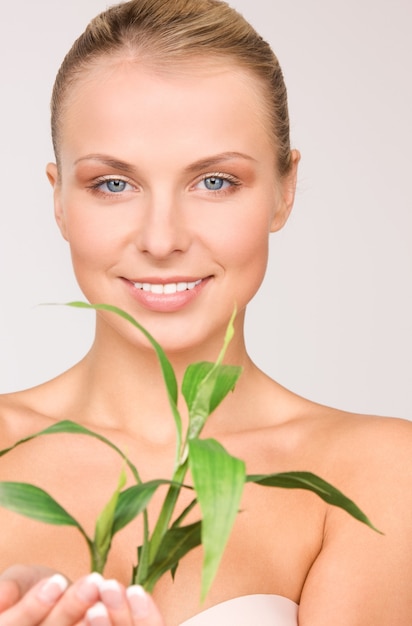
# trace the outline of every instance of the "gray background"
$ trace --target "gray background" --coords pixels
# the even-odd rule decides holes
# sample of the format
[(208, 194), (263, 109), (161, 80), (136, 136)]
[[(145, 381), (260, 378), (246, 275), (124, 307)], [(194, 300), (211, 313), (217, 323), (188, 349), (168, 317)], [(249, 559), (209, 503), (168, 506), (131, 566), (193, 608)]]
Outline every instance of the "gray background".
[[(248, 349), (258, 364), (282, 384), (314, 400), (349, 410), (412, 418), (412, 195), (411, 184), (412, 160), (412, 3), (408, 0), (232, 0), (232, 5), (239, 9), (273, 45), (283, 67), (289, 92), (293, 144), (303, 152), (296, 205), (286, 229), (272, 237), (270, 265), (264, 286), (250, 307), (247, 322)], [(92, 340), (92, 314), (58, 307), (38, 307), (38, 303), (66, 301), (82, 297), (73, 279), (67, 246), (58, 233), (53, 220), (51, 191), (44, 175), (44, 166), (52, 157), (48, 126), (48, 103), (54, 76), (66, 50), (92, 16), (107, 6), (106, 0), (27, 0), (17, 3), (0, 0), (2, 31), (0, 40), (1, 122), (0, 270), (1, 274), (0, 341), (0, 393), (37, 384), (67, 368), (83, 355)]]

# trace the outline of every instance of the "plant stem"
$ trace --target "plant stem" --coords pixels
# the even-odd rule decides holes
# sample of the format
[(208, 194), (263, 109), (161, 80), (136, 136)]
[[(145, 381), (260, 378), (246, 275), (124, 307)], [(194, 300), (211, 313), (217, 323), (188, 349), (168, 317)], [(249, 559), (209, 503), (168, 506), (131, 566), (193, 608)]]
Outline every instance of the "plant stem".
[(103, 574), (104, 568), (106, 564), (107, 558), (107, 554), (103, 555), (98, 551), (94, 542), (90, 542), (89, 546), (91, 555), (91, 571)]
[[(154, 561), (158, 549), (167, 530), (173, 514), (177, 500), (181, 490), (181, 486), (177, 486), (174, 484), (170, 486), (164, 502), (150, 542), (149, 556), (150, 562)], [(178, 466), (175, 472), (172, 481), (180, 485), (182, 484), (188, 470), (188, 459)]]

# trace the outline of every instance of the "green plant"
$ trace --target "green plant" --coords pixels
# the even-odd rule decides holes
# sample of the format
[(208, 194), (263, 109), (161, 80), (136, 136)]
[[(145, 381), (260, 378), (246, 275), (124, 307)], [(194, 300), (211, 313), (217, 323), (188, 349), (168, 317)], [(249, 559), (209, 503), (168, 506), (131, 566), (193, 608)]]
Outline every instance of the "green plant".
[[(235, 386), (241, 372), (240, 367), (223, 364), (224, 355), (234, 333), (233, 316), (228, 326), (222, 349), (215, 363), (201, 362), (189, 365), (184, 374), (181, 391), (188, 409), (189, 421), (187, 432), (183, 433), (182, 420), (177, 407), (178, 391), (175, 373), (162, 348), (150, 334), (130, 315), (114, 306), (103, 304), (92, 305), (74, 301), (68, 306), (108, 311), (120, 316), (138, 328), (150, 342), (156, 352), (161, 368), (176, 429), (176, 450), (174, 471), (171, 479), (161, 479), (142, 482), (136, 467), (121, 450), (106, 438), (72, 421), (63, 421), (19, 441), (12, 446), (0, 452), (1, 456), (37, 437), (59, 433), (69, 433), (94, 437), (117, 452), (131, 471), (136, 484), (125, 489), (126, 479), (125, 468), (121, 473), (115, 491), (96, 521), (94, 536), (90, 538), (79, 523), (48, 494), (40, 488), (31, 484), (15, 482), (0, 482), (0, 505), (28, 517), (52, 524), (74, 526), (83, 535), (90, 553), (91, 571), (103, 572), (114, 535), (142, 513), (144, 525), (143, 542), (137, 549), (137, 560), (131, 579), (151, 592), (160, 577), (170, 570), (173, 576), (180, 561), (190, 550), (202, 544), (204, 556), (202, 574), (202, 600), (206, 596), (216, 573), (228, 538), (238, 512), (244, 485), (249, 481), (264, 486), (311, 490), (329, 504), (342, 508), (355, 518), (373, 528), (372, 524), (362, 511), (340, 491), (314, 474), (307, 472), (293, 472), (262, 475), (247, 475), (244, 462), (228, 453), (216, 440), (199, 438), (209, 416)], [(149, 527), (147, 508), (154, 493), (162, 485), (169, 485), (161, 510), (153, 529)], [(193, 491), (192, 503), (177, 517), (175, 509), (181, 489)], [(185, 520), (198, 502), (202, 518), (195, 523), (185, 524)], [(184, 483), (189, 470), (192, 477), (193, 487)]]

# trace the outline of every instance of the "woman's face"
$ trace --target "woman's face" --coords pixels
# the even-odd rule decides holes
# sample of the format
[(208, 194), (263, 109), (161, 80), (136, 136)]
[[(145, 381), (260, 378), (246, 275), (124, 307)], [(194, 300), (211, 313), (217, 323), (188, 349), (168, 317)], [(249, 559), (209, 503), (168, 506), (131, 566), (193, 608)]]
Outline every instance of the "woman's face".
[[(260, 285), (266, 269), (269, 233), (281, 228), (293, 203), (294, 171), (287, 180), (280, 180), (276, 173), (276, 156), (262, 104), (261, 87), (248, 73), (233, 66), (188, 67), (176, 73), (159, 73), (134, 63), (106, 66), (102, 63), (73, 88), (63, 120), (60, 145), (61, 177), (58, 182), (55, 165), (48, 165), (48, 175), (55, 188), (55, 213), (62, 233), (70, 245), (74, 269), (80, 286), (89, 301), (114, 304), (126, 310), (142, 323), (167, 350), (179, 350), (214, 336), (219, 342), (236, 303), (240, 328), (245, 307)], [(105, 320), (121, 329), (131, 337), (134, 332), (108, 314)]]

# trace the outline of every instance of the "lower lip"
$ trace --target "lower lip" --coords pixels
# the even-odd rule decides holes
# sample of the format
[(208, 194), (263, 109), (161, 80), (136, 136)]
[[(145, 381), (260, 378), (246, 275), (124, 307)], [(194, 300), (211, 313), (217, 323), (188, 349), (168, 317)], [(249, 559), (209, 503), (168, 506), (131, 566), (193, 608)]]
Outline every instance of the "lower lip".
[(140, 305), (149, 310), (155, 312), (169, 313), (181, 310), (193, 301), (204, 289), (210, 278), (206, 278), (193, 288), (183, 291), (170, 294), (156, 294), (136, 287), (130, 281), (126, 281), (134, 298)]

